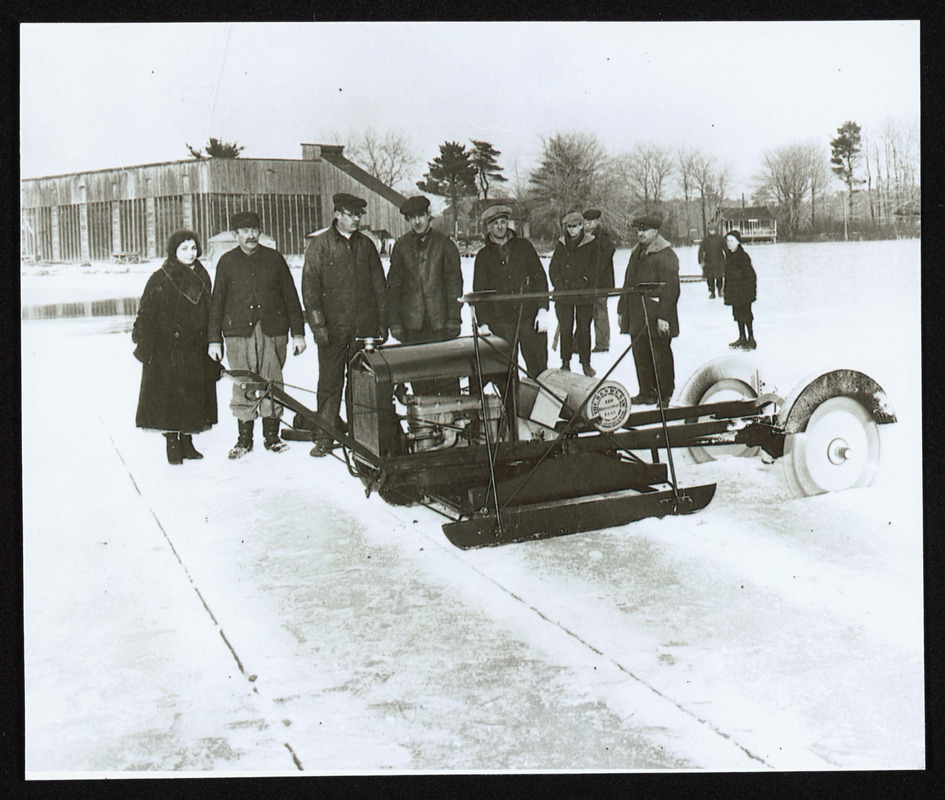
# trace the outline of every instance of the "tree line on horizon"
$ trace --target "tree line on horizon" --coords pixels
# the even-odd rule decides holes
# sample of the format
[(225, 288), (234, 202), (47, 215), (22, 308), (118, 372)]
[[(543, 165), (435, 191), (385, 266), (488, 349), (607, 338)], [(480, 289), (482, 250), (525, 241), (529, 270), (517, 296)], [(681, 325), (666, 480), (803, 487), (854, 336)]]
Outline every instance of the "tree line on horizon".
[[(453, 140), (443, 142), (418, 182), (411, 179), (420, 160), (408, 136), (402, 130), (350, 132), (345, 155), (387, 185), (408, 196), (418, 190), (445, 198), (444, 224), (449, 233), (459, 239), (482, 235), (478, 214), (486, 203), (502, 199), (514, 201), (517, 215), (528, 223), (532, 237), (551, 241), (560, 234), (560, 218), (569, 211), (601, 207), (607, 224), (619, 238), (626, 238), (626, 223), (632, 216), (659, 210), (664, 215), (664, 231), (678, 244), (703, 237), (709, 224), (717, 221), (721, 208), (745, 205), (767, 207), (776, 215), (780, 239), (859, 237), (876, 238), (918, 234), (920, 179), (918, 124), (887, 119), (874, 134), (852, 121), (844, 121), (828, 144), (812, 140), (791, 143), (766, 151), (754, 175), (750, 202), (727, 196), (731, 186), (731, 165), (697, 148), (675, 148), (642, 141), (626, 151), (610, 154), (592, 133), (567, 131), (541, 137), (541, 153), (536, 167), (524, 172), (513, 162), (509, 178), (499, 160), (502, 153), (490, 142), (473, 138), (468, 144)], [(205, 155), (187, 145), (193, 157), (238, 157), (243, 146), (211, 138)]]

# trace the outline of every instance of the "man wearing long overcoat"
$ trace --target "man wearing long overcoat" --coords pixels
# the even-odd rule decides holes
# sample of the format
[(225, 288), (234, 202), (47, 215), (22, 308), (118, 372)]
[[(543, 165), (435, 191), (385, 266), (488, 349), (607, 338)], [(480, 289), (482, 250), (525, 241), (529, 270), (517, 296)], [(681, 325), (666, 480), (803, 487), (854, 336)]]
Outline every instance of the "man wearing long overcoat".
[[(387, 338), (388, 328), (385, 278), (376, 245), (358, 229), (366, 212), (366, 200), (348, 193), (338, 193), (333, 196), (334, 218), (328, 229), (314, 237), (306, 249), (302, 278), (302, 296), (306, 316), (318, 349), (317, 414), (326, 425), (343, 431), (343, 425), (339, 415), (345, 383), (346, 370), (352, 358), (368, 338), (382, 341)], [(311, 456), (322, 457), (331, 451), (332, 437), (320, 428), (316, 433)]]
[[(675, 378), (672, 339), (679, 335), (677, 307), (680, 290), (678, 258), (672, 249), (670, 243), (658, 234), (663, 218), (657, 212), (634, 219), (632, 225), (637, 230), (639, 242), (631, 254), (625, 274), (624, 288), (638, 288), (643, 293), (622, 295), (618, 303), (618, 317), (621, 333), (632, 335), (632, 349), (640, 393), (630, 399), (636, 405), (668, 404), (675, 389)], [(661, 284), (647, 289), (644, 284)]]

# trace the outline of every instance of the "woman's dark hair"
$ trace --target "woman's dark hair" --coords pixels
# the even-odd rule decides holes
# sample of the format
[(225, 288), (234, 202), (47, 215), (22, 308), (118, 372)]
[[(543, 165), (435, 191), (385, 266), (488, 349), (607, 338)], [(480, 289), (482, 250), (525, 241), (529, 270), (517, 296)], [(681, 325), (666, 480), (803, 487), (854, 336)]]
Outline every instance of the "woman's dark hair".
[(183, 242), (190, 240), (195, 241), (197, 252), (197, 257), (201, 257), (202, 249), (198, 236), (194, 231), (188, 230), (180, 230), (173, 233), (169, 238), (167, 244), (167, 257), (170, 259), (176, 259), (176, 251)]
[(738, 240), (740, 244), (744, 241), (741, 233), (738, 229), (733, 229), (726, 232), (725, 236), (732, 236)]

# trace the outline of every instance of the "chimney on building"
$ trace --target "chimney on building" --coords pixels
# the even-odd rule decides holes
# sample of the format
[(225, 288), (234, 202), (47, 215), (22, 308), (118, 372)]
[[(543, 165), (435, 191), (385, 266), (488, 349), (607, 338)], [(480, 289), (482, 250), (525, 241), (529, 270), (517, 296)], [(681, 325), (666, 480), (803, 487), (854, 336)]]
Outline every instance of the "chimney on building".
[(304, 160), (321, 161), (321, 145), (308, 143), (301, 143), (302, 151), (302, 159)]

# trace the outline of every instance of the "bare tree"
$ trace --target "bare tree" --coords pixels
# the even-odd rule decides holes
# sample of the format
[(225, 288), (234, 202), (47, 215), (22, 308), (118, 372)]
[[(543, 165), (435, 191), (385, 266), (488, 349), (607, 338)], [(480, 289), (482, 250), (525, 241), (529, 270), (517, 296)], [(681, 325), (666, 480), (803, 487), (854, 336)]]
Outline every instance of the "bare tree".
[(818, 199), (821, 207), (825, 206), (829, 182), (828, 165), (828, 156), (821, 146), (816, 141), (811, 141), (808, 146), (810, 162), (809, 166), (810, 172), (810, 224), (812, 232), (817, 230), (816, 219), (816, 214)]
[(811, 183), (812, 165), (816, 146), (809, 143), (796, 143), (765, 153), (762, 172), (757, 176), (758, 182), (773, 193), (780, 207), (779, 220), (787, 238), (795, 238), (799, 227), (803, 205)]
[(646, 211), (660, 207), (663, 200), (664, 185), (674, 169), (674, 159), (671, 151), (651, 142), (636, 145), (633, 151), (618, 158), (617, 165), (625, 180), (634, 204)]
[(413, 143), (403, 131), (394, 128), (378, 134), (373, 128), (369, 128), (360, 133), (349, 136), (346, 148), (346, 155), (387, 186), (402, 191), (409, 190), (413, 170), (420, 161)]
[(689, 164), (690, 178), (694, 189), (698, 194), (703, 236), (708, 224), (715, 221), (718, 216), (730, 178), (730, 171), (728, 165), (719, 164), (708, 155), (700, 151), (694, 151)]
[(695, 151), (687, 148), (681, 148), (677, 153), (677, 183), (683, 194), (687, 238), (692, 227), (691, 218), (691, 204), (694, 187), (694, 164), (696, 156)]

